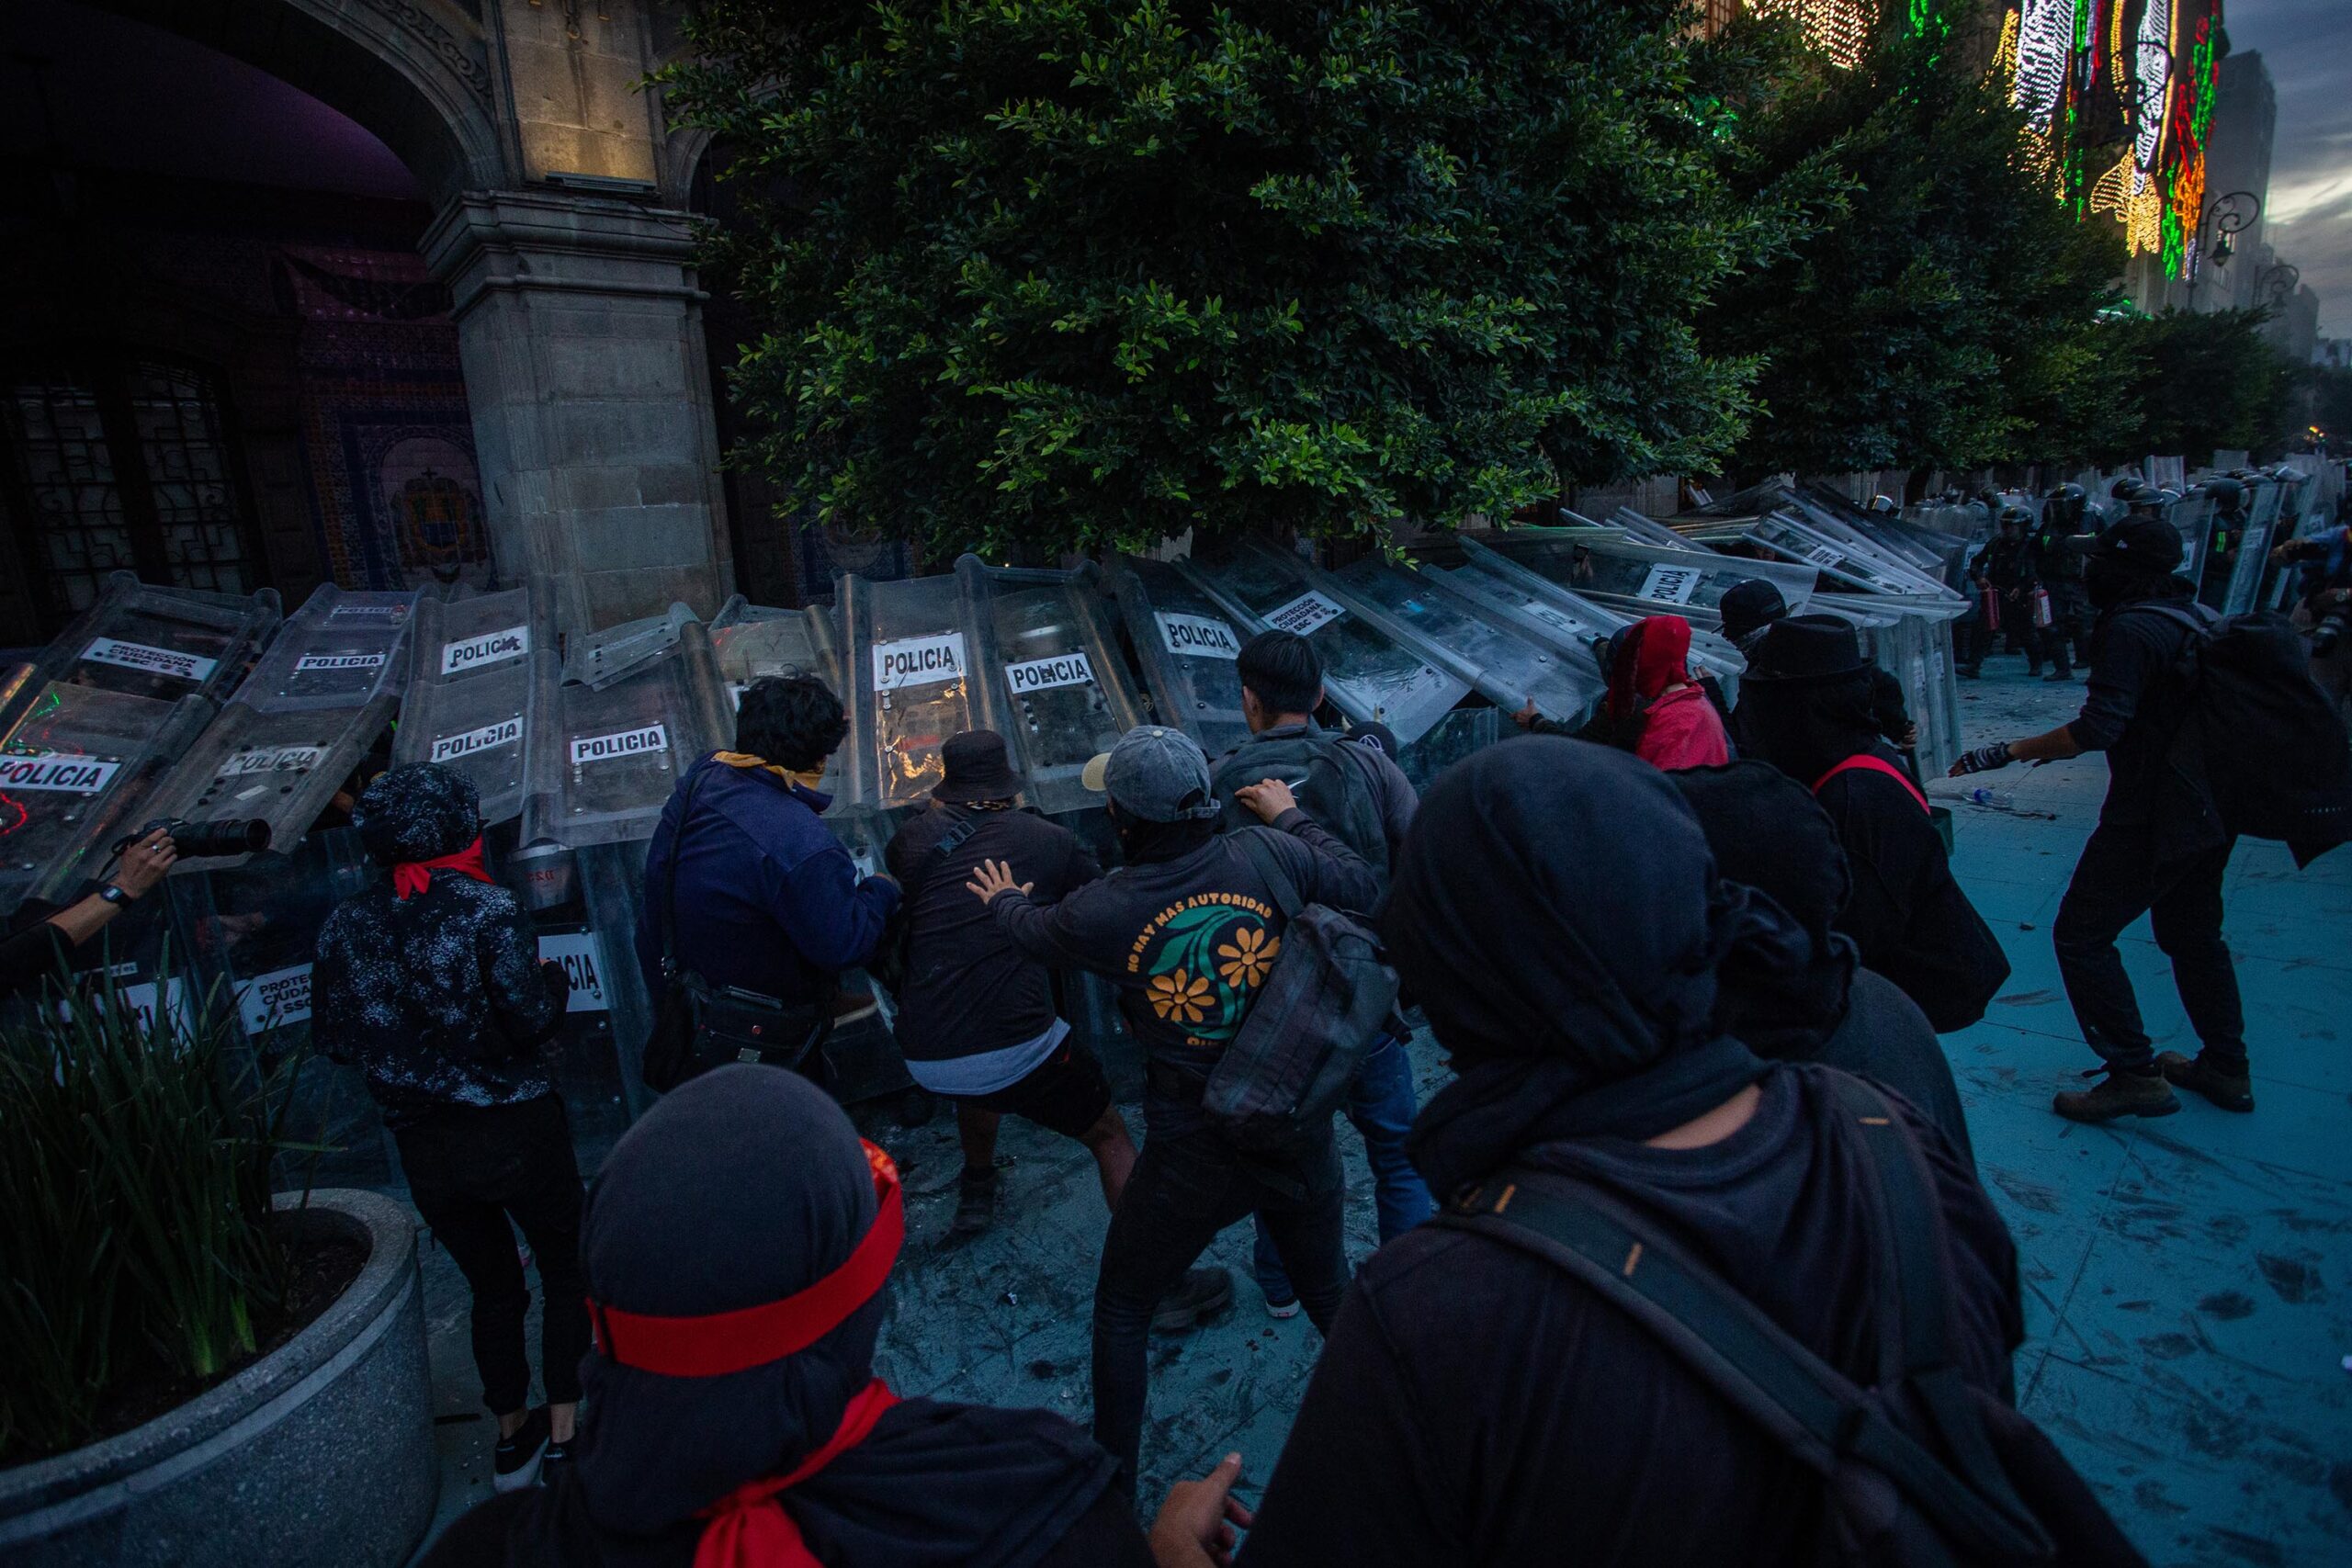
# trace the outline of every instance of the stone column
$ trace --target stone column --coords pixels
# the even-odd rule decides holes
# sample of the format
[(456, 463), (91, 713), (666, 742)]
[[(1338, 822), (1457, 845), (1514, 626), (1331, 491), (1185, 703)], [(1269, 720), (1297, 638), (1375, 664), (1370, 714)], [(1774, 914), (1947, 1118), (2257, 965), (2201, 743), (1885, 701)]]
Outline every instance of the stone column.
[(733, 588), (693, 239), (686, 214), (610, 197), (535, 189), (464, 193), (439, 215), (421, 247), (431, 267), (451, 288), (495, 559), (503, 580), (544, 572), (557, 581), (564, 626), (590, 631), (684, 601), (707, 616)]

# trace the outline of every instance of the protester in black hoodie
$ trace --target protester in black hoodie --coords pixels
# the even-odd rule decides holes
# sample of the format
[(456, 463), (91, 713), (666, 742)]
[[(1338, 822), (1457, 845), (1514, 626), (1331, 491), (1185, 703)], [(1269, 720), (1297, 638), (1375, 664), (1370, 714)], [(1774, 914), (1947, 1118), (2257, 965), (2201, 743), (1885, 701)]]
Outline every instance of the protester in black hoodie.
[(589, 1201), (582, 1241), (597, 1342), (584, 1371), (592, 1399), (575, 1456), (548, 1487), (492, 1500), (461, 1517), (425, 1557), (427, 1568), (1129, 1568), (1149, 1562), (1110, 1457), (1057, 1415), (899, 1398), (873, 1371), (873, 1351), (888, 1306), (884, 1286), (905, 1234), (897, 1170), (882, 1149), (862, 1143), (844, 1113), (798, 1074), (729, 1064), (666, 1095), (612, 1149)]
[[(1865, 1383), (1878, 1381), (1878, 1257), (1863, 1131), (1837, 1105), (1832, 1068), (1767, 1061), (1713, 1024), (1725, 960), (1796, 959), (1803, 933), (1715, 874), (1703, 832), (1667, 777), (1612, 750), (1545, 737), (1476, 753), (1431, 786), (1397, 867), (1382, 933), (1460, 1077), (1429, 1101), (1415, 1130), (1414, 1156), (1435, 1192), (1454, 1195), (1509, 1165), (1564, 1173), (1598, 1187), (1669, 1233), (1813, 1352)], [(1822, 1482), (1628, 1314), (1547, 1260), (1484, 1235), (1427, 1224), (1380, 1249), (1351, 1289), (1238, 1561), (1246, 1568), (1527, 1563), (1741, 1565), (1800, 1562), (1822, 1511)], [(1896, 1103), (1929, 1168), (1944, 1224), (1951, 1353), (1966, 1382), (1999, 1396), (2021, 1328), (2014, 1250), (2000, 1218), (1957, 1151), (1926, 1121)], [(1161, 1563), (1206, 1562), (1224, 1496), (1214, 1486), (1181, 1491), (1154, 1532)]]
[(1761, 892), (1802, 927), (1809, 942), (1804, 961), (1757, 964), (1736, 954), (1723, 966), (1719, 1024), (1764, 1057), (1829, 1065), (1894, 1089), (1928, 1115), (1962, 1154), (1973, 1156), (1951, 1067), (1928, 1019), (1899, 987), (1860, 964), (1852, 942), (1834, 929), (1850, 896), (1851, 875), (1833, 823), (1804, 787), (1765, 762), (1745, 760), (1720, 767), (1679, 771), (1668, 775), (1699, 818), (1722, 878)]
[[(363, 843), (389, 877), (338, 905), (321, 928), (312, 978), (312, 1039), (330, 1058), (359, 1066), (396, 1142), (413, 1203), (466, 1278), (472, 1295), (472, 1348), (488, 1406), (500, 1423), (492, 1472), (501, 1490), (530, 1483), (546, 1450), (560, 1454), (572, 1434), (580, 1359), (589, 1342), (576, 1259), (581, 1187), (565, 1113), (546, 1045), (563, 1020), (568, 994), (561, 964), (538, 961), (535, 933), (513, 894), (488, 878), (475, 786), (455, 772), (431, 763), (398, 767), (378, 777), (360, 796), (353, 818)], [(529, 1243), (542, 1282), (542, 1371), (549, 1405), (532, 1410), (523, 1320), (530, 1302), (509, 1218)]]
[(1997, 941), (1955, 880), (1923, 794), (1881, 736), (1871, 705), (1873, 681), (1852, 626), (1833, 616), (1806, 615), (1777, 622), (1750, 649), (1740, 709), (1756, 753), (1812, 792), (1835, 823), (1851, 871), (1854, 887), (1837, 928), (1854, 942), (1863, 964), (1892, 980), (1911, 997), (1939, 1032), (1957, 1031), (1979, 1020), (2011, 969)]
[(1092, 1363), (1095, 1432), (1134, 1484), (1148, 1394), (1147, 1331), (1170, 1297), (1221, 1306), (1231, 1293), (1225, 1271), (1191, 1269), (1219, 1230), (1256, 1210), (1311, 1321), (1326, 1330), (1345, 1286), (1341, 1176), (1331, 1135), (1282, 1156), (1244, 1153), (1213, 1123), (1201, 1105), (1207, 1080), (1270, 976), (1288, 922), (1265, 865), (1279, 869), (1303, 902), (1363, 911), (1374, 904), (1379, 886), (1364, 860), (1299, 810), (1288, 785), (1272, 780), (1238, 789), (1237, 795), (1269, 825), (1216, 834), (1220, 811), (1204, 754), (1182, 730), (1140, 726), (1087, 770), (1088, 786), (1103, 788), (1126, 864), (1046, 908), (1030, 901), (1025, 869), (989, 863), (970, 884), (1018, 947), (1035, 959), (1104, 974), (1120, 988), (1123, 1014), (1147, 1057), (1146, 1141), (1111, 1222), (1094, 1295)]

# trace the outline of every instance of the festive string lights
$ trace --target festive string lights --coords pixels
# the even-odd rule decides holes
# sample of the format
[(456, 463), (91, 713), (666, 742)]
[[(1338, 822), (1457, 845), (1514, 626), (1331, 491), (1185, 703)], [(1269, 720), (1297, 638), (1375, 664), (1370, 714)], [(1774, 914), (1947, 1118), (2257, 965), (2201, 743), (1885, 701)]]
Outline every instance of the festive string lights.
[(1870, 31), (1877, 17), (1871, 0), (1758, 0), (1753, 8), (1758, 15), (1792, 17), (1797, 20), (1808, 45), (1841, 69), (1852, 69), (1860, 64), (1866, 51)]
[(2052, 127), (2064, 93), (2076, 35), (2076, 0), (2024, 0), (2018, 10), (2017, 69), (2012, 88), (2012, 103), (2024, 111), (2030, 127), (2045, 132)]

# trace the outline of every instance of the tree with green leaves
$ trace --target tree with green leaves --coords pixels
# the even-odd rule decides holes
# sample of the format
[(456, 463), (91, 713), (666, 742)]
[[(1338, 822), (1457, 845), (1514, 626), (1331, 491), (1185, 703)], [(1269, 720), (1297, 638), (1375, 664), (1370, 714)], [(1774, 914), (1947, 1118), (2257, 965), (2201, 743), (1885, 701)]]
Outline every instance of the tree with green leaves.
[(2111, 464), (2152, 453), (2185, 456), (2193, 465), (2207, 460), (2217, 447), (2273, 456), (2286, 446), (2295, 378), (2294, 370), (2264, 332), (2269, 312), (2260, 310), (2229, 310), (2206, 312), (2177, 310), (2120, 318), (2103, 323), (2095, 336), (2112, 402), (2131, 417), (2105, 446), (2086, 449), (2093, 460)]
[(1720, 166), (1742, 130), (1726, 87), (1754, 62), (1693, 38), (1678, 0), (1212, 6), (1161, 0), (881, 0), (855, 6), (707, 0), (685, 14), (694, 57), (663, 75), (672, 116), (710, 130), (748, 218), (712, 241), (713, 276), (739, 293), (761, 329), (729, 373), (756, 433), (738, 452), (825, 522), (910, 536), (938, 553), (1137, 547), (1191, 527), (1369, 535), (1400, 515), (1437, 525), (1512, 511), (1576, 483), (1712, 468), (1741, 430), (1754, 366), (1746, 348), (1707, 348), (1693, 328), (1698, 310), (1736, 267), (1781, 254), (1793, 235), (1792, 183), (1758, 180), (1734, 198)]
[[(2082, 223), (2056, 199), (2002, 87), (1965, 62), (1950, 22), (1927, 9), (1888, 6), (1862, 64), (1841, 71), (1815, 53), (1799, 57), (1756, 114), (1737, 180), (1761, 191), (1806, 161), (1826, 158), (1848, 180), (1847, 199), (1791, 256), (1736, 276), (1717, 296), (1704, 321), (1702, 344), (1718, 356), (1762, 364), (1755, 389), (1763, 410), (1737, 448), (1733, 468), (1744, 478), (1782, 469), (1824, 474), (1893, 468), (1963, 469), (2087, 446), (2105, 412), (2103, 372), (2088, 336), (2123, 265), (2111, 225)], [(1745, 23), (1769, 35), (1787, 23)]]

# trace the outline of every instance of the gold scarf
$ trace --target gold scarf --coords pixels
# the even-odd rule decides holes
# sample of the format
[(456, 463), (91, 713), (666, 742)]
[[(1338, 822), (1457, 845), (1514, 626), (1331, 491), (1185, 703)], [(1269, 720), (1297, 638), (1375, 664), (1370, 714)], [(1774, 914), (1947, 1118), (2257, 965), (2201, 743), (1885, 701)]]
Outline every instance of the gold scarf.
[(822, 781), (822, 768), (812, 772), (794, 772), (772, 763), (754, 754), (725, 750), (714, 752), (714, 761), (725, 765), (740, 769), (766, 771), (792, 784), (796, 784), (811, 791), (816, 791)]

